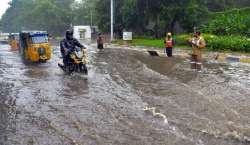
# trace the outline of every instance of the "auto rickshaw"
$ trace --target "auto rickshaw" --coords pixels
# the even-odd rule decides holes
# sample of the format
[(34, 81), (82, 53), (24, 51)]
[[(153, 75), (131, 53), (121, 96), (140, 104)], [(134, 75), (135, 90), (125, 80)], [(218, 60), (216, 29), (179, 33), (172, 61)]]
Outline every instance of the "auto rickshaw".
[(36, 62), (45, 62), (51, 59), (51, 52), (52, 54), (51, 46), (48, 39), (48, 33), (44, 31), (24, 31), (19, 34), (19, 51), (23, 59), (23, 60), (27, 61)]
[(13, 33), (9, 35), (9, 37), (8, 41), (10, 46), (11, 46), (11, 50), (13, 51), (17, 51), (19, 48), (19, 42), (18, 44), (19, 38), (19, 34), (15, 33)]

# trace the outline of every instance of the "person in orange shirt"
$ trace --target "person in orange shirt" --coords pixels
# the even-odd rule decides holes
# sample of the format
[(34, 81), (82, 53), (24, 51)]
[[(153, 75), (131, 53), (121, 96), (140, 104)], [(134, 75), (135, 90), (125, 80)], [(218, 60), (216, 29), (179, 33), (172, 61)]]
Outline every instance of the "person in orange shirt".
[(169, 32), (168, 34), (167, 32), (167, 36), (164, 42), (165, 44), (165, 50), (168, 57), (172, 57), (172, 53), (174, 44), (174, 41), (172, 37), (172, 34)]

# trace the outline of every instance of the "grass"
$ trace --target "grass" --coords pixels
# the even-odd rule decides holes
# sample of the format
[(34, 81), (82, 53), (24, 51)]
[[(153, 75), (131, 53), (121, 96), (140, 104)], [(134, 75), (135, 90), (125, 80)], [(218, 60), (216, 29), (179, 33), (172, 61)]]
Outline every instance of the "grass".
[(155, 39), (135, 39), (131, 41), (132, 45), (142, 46), (151, 47), (164, 48), (164, 45), (163, 40)]
[[(127, 44), (134, 46), (140, 46), (149, 47), (153, 47), (157, 49), (161, 49), (165, 48), (164, 40), (160, 39), (134, 39), (131, 41), (124, 42), (123, 40), (117, 40), (113, 43), (115, 43), (120, 45)], [(190, 49), (190, 46), (186, 45), (178, 45), (174, 46), (174, 48)]]

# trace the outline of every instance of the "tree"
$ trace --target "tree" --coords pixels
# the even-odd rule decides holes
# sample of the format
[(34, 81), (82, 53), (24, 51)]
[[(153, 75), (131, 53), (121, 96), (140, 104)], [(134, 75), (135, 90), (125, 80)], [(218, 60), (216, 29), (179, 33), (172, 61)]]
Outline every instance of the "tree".
[[(164, 37), (165, 33), (168, 31), (174, 32), (177, 23), (186, 32), (192, 32), (194, 26), (201, 26), (210, 19), (207, 16), (215, 11), (224, 11), (236, 7), (241, 7), (250, 4), (249, 0), (170, 0), (114, 0), (114, 7), (115, 11), (114, 26), (115, 32), (121, 37), (124, 30), (132, 31), (137, 35), (141, 36), (160, 37)], [(11, 0), (10, 6), (2, 17), (0, 24), (2, 29), (7, 32), (17, 32), (21, 30), (46, 30), (53, 34), (58, 35), (62, 33), (72, 25), (92, 25), (98, 25), (103, 32), (110, 32), (110, 0), (83, 0), (79, 1), (71, 0)]]

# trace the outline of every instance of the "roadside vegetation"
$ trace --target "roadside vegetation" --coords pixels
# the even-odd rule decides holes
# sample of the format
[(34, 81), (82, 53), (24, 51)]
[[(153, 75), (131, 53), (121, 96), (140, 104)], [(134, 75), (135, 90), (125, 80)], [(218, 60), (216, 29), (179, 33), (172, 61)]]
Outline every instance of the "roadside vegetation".
[[(223, 51), (225, 50), (250, 52), (250, 46), (249, 42), (250, 32), (250, 0), (244, 0), (171, 0), (114, 0), (115, 23), (114, 27), (117, 39), (122, 39), (122, 31), (132, 31), (134, 36), (140, 39), (136, 39), (131, 42), (134, 45), (141, 45), (153, 47), (164, 47), (163, 40), (167, 32), (173, 32), (178, 46), (188, 46), (186, 41), (195, 28), (202, 32), (207, 42), (207, 49)], [(0, 21), (0, 30), (7, 32), (18, 32), (22, 30), (46, 30), (55, 37), (63, 35), (65, 30), (75, 25), (91, 25), (98, 26), (101, 32), (109, 33), (110, 29), (110, 0), (36, 0), (12, 0), (8, 9)]]
[[(207, 23), (200, 26), (200, 30), (204, 33), (202, 35), (206, 41), (208, 50), (225, 51), (250, 52), (250, 16), (249, 18), (250, 11), (250, 7), (245, 8), (240, 8), (242, 9), (237, 8), (223, 12), (217, 12), (211, 13), (209, 19), (210, 19)], [(155, 39), (144, 37), (139, 37), (128, 43), (134, 45), (147, 46), (151, 47), (164, 48), (164, 44), (163, 41), (164, 37), (160, 39)], [(192, 37), (192, 32), (187, 34), (178, 34), (174, 36), (175, 42), (176, 40), (177, 47), (185, 48), (189, 48), (187, 41)]]
[[(205, 47), (209, 50), (214, 51), (227, 51), (246, 52), (250, 53), (250, 39), (246, 37), (238, 36), (220, 36), (205, 34), (203, 34), (203, 37), (206, 39), (207, 47)], [(164, 48), (164, 40), (162, 39), (156, 39), (140, 38), (136, 38), (131, 41), (128, 41), (127, 44), (135, 46), (155, 47), (156, 48)], [(178, 35), (174, 37), (176, 42), (176, 47), (178, 48), (182, 48), (189, 49), (190, 47), (188, 44), (188, 39), (191, 38), (191, 35), (184, 34), (182, 35)], [(116, 40), (114, 43), (122, 45), (125, 44), (122, 40)]]
[[(206, 41), (207, 46), (206, 48), (210, 50), (223, 51), (235, 51), (250, 52), (250, 40), (249, 38), (245, 36), (235, 35), (222, 35), (224, 36), (219, 35), (207, 34), (203, 34), (202, 36)], [(177, 35), (176, 38), (175, 36), (177, 45), (185, 45), (189, 44), (187, 42), (190, 37), (191, 39), (191, 36), (192, 34), (189, 35), (185, 34), (183, 35)]]

